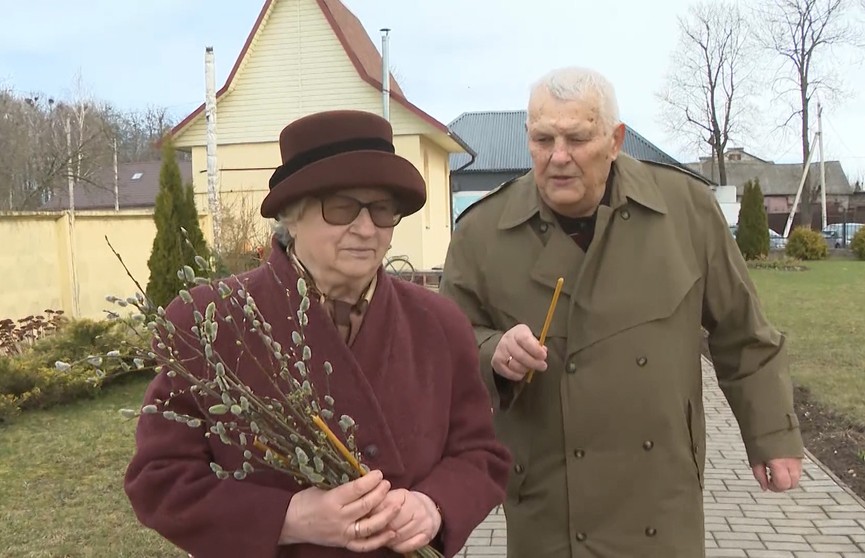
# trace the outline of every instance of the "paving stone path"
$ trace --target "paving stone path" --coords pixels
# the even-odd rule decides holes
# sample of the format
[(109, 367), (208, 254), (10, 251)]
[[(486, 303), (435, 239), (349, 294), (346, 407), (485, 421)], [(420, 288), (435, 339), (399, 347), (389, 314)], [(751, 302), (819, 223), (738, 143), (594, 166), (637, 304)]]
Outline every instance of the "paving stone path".
[[(707, 557), (782, 558), (833, 558), (865, 557), (865, 504), (809, 456), (805, 461), (802, 481), (798, 489), (784, 494), (762, 493), (751, 474), (735, 420), (717, 385), (711, 363), (703, 360), (704, 399), (707, 418), (707, 449), (705, 503)], [(498, 508), (475, 530), (459, 556), (506, 557), (506, 526), (503, 511)]]

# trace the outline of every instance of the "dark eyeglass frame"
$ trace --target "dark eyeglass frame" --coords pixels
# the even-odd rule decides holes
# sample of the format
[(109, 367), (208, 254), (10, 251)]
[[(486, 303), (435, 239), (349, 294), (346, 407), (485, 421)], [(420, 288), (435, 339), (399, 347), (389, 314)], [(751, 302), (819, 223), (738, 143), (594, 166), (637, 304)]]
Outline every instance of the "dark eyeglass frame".
[[(367, 209), (370, 219), (377, 228), (392, 228), (399, 224), (403, 216), (397, 200), (385, 199), (379, 199), (364, 203), (354, 197), (338, 194), (328, 194), (326, 195), (316, 196), (321, 205), (321, 214), (324, 221), (329, 224), (335, 226), (344, 226), (349, 225), (357, 219), (363, 209)], [(332, 211), (329, 216), (326, 208), (328, 200), (334, 200), (337, 199), (351, 202), (355, 208), (353, 215), (347, 222), (343, 219), (335, 219)], [(376, 216), (381, 214), (373, 210), (381, 203), (393, 203), (394, 211), (393, 216), (388, 219), (385, 224), (377, 222)]]

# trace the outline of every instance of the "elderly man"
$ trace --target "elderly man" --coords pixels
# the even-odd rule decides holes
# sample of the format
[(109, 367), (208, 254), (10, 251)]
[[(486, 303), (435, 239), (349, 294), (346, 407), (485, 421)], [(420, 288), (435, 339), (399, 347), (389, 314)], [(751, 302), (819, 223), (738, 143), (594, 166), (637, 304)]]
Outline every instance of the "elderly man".
[[(625, 137), (612, 85), (592, 70), (567, 68), (549, 73), (533, 87), (528, 108), (528, 144), (534, 166), (531, 172), (500, 187), (461, 215), (445, 264), (441, 292), (455, 300), (472, 321), (480, 350), (482, 373), (495, 400), (497, 431), (516, 457), (505, 500), (509, 558), (605, 557), (690, 558), (705, 556), (702, 493), (704, 484), (705, 432), (701, 377), (701, 326), (705, 326), (720, 385), (738, 421), (755, 479), (764, 490), (784, 491), (797, 486), (801, 471), (802, 443), (794, 410), (784, 339), (765, 319), (741, 256), (711, 191), (696, 178), (675, 168), (635, 160), (620, 151)], [(558, 278), (565, 280), (542, 347), (539, 338)]]

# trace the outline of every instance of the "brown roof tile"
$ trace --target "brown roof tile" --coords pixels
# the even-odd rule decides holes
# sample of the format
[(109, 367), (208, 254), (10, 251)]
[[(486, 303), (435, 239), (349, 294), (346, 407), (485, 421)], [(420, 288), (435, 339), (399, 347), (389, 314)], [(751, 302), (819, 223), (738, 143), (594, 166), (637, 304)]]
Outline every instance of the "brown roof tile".
[[(118, 165), (118, 196), (120, 208), (144, 208), (153, 207), (159, 190), (160, 159), (135, 163), (126, 163)], [(82, 183), (77, 186), (75, 192), (75, 200), (76, 210), (94, 210), (98, 209), (113, 210), (115, 206), (114, 179), (113, 167), (97, 173), (95, 177), (87, 183)], [(60, 191), (46, 204), (40, 209), (47, 210), (59, 210), (68, 209), (69, 203), (66, 189)], [(179, 156), (178, 163), (184, 184), (192, 184), (192, 162)]]

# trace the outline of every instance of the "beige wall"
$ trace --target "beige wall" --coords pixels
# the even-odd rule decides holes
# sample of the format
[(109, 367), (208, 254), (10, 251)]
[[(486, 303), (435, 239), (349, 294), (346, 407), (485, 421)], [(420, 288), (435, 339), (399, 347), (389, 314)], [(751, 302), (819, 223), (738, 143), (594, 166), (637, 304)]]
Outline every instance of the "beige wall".
[[(151, 211), (142, 210), (124, 210), (119, 212), (107, 211), (76, 212), (73, 234), (68, 212), (20, 213), (0, 213), (0, 238), (6, 248), (0, 252), (0, 271), (7, 281), (0, 293), (0, 318), (17, 319), (49, 309), (62, 310), (69, 316), (96, 318), (104, 317), (104, 310), (117, 310), (116, 306), (106, 302), (104, 297), (111, 295), (127, 297), (137, 291), (106, 242), (106, 236), (144, 288), (150, 276), (147, 264), (156, 230)], [(202, 216), (202, 227), (209, 242), (209, 217)], [(77, 313), (73, 287), (77, 283)], [(70, 240), (73, 235), (75, 239), (70, 250)], [(73, 282), (73, 270), (78, 279)]]

